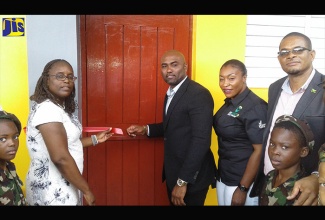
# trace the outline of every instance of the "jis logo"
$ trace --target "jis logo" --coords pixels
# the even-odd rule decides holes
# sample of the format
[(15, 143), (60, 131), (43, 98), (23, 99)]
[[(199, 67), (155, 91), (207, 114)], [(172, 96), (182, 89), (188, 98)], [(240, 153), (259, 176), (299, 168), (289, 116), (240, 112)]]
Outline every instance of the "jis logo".
[(25, 23), (24, 18), (3, 18), (2, 21), (2, 35), (5, 37), (25, 36)]

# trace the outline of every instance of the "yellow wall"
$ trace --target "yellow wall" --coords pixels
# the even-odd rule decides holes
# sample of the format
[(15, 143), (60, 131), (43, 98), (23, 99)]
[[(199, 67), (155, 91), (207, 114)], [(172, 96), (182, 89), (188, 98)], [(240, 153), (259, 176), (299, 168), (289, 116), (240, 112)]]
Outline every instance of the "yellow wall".
[[(0, 104), (5, 111), (13, 113), (20, 119), (23, 128), (26, 124), (28, 115), (29, 107), (28, 84), (28, 71), (27, 48), (26, 31), (24, 36), (14, 36), (4, 37), (1, 31), (0, 42)], [(18, 151), (14, 160), (13, 161), (16, 166), (18, 175), (23, 182), (25, 182), (25, 176), (27, 172), (29, 164), (29, 158), (26, 143), (26, 136), (23, 130), (19, 138), (20, 143)], [(1, 22), (2, 24), (3, 18), (24, 18), (26, 22), (26, 16), (18, 15), (0, 15)], [(25, 191), (25, 186), (23, 186), (23, 191)]]
[[(233, 58), (238, 59), (245, 62), (246, 25), (246, 15), (198, 15), (193, 18), (194, 22), (193, 33), (193, 71), (192, 75), (194, 80), (206, 86), (211, 92), (213, 96), (215, 104), (215, 112), (220, 108), (224, 101), (225, 97), (218, 85), (218, 80), (219, 70), (222, 64), (226, 61)], [(210, 189), (208, 193), (205, 205), (217, 205), (217, 200), (216, 189)], [(215, 156), (217, 162), (218, 159), (217, 150), (218, 149), (216, 136), (213, 129), (212, 136), (212, 143), (211, 147)], [(251, 88), (255, 93), (267, 101), (267, 89)]]

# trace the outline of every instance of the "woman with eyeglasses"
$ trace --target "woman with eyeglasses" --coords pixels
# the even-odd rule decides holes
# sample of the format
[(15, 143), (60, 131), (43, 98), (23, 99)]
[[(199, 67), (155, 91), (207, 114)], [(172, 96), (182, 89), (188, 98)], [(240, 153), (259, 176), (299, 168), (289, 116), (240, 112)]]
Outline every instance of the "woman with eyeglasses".
[(42, 206), (55, 205), (82, 205), (83, 197), (89, 205), (95, 205), (95, 197), (88, 184), (82, 175), (84, 158), (83, 151), (83, 147), (93, 146), (99, 143), (103, 143), (112, 136), (111, 128), (90, 137), (81, 137), (82, 131), (82, 126), (74, 113), (77, 107), (75, 99), (75, 78), (73, 69), (68, 61), (60, 59), (56, 59), (47, 63), (37, 83), (34, 94), (30, 98), (32, 103), (28, 119), (26, 133), (27, 145), (30, 157), (30, 164), (26, 179), (26, 197), (28, 204), (34, 206), (38, 205)]

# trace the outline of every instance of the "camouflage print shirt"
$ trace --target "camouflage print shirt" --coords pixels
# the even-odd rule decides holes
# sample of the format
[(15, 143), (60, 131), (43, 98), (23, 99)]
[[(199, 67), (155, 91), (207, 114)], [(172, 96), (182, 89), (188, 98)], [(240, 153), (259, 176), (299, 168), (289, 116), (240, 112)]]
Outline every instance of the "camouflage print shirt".
[(19, 178), (19, 177), (16, 172), (15, 164), (11, 162), (7, 162), (7, 170), (5, 171), (1, 169), (0, 170), (0, 206), (23, 206), (27, 204), (21, 187), (22, 187), (23, 183)]
[(319, 156), (319, 162), (325, 162), (325, 143), (322, 145), (321, 146), (318, 152)]
[(301, 170), (293, 176), (283, 183), (277, 187), (273, 188), (273, 186), (275, 181), (275, 177), (279, 174), (277, 170), (272, 170), (266, 175), (264, 185), (262, 189), (263, 189), (259, 198), (259, 205), (262, 206), (292, 206), (295, 200), (287, 200), (286, 198), (292, 190), (295, 182), (300, 179), (309, 175), (305, 172), (305, 170), (301, 165)]

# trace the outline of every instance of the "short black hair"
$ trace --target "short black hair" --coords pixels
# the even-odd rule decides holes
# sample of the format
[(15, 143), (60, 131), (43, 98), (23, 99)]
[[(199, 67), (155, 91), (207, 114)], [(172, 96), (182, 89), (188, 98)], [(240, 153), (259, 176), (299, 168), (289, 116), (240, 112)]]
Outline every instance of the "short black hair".
[(9, 120), (13, 121), (16, 126), (20, 135), (21, 132), (21, 128), (22, 129), (20, 120), (13, 114), (11, 113), (9, 113), (5, 111), (0, 111), (0, 120)]
[(284, 36), (282, 40), (283, 40), (288, 37), (294, 36), (295, 37), (299, 37), (303, 38), (306, 43), (306, 44), (308, 48), (308, 49), (312, 50), (312, 43), (309, 37), (304, 34), (303, 34), (299, 32), (292, 32), (290, 33), (289, 33), (285, 36)]
[(220, 70), (224, 67), (229, 66), (234, 67), (238, 69), (242, 72), (242, 76), (248, 75), (247, 74), (247, 69), (244, 63), (239, 60), (235, 59), (231, 59), (227, 61), (221, 66)]

